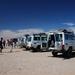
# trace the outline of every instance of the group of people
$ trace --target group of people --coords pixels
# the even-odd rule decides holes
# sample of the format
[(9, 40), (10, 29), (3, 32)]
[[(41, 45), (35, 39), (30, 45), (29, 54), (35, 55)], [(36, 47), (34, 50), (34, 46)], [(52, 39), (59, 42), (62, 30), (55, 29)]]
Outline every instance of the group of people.
[(9, 47), (10, 46), (11, 47), (10, 52), (12, 52), (13, 47), (17, 46), (16, 45), (16, 42), (18, 42), (12, 39), (8, 40), (10, 39), (4, 40), (1, 36), (0, 41), (0, 53), (2, 53), (3, 48)]

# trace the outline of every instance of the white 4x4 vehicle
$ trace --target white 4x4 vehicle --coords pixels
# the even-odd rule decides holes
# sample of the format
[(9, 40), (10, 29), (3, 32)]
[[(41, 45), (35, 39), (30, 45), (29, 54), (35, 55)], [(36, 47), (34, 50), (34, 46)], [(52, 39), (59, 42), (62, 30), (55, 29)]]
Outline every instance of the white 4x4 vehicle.
[(20, 47), (22, 47), (26, 48), (26, 42), (29, 35), (27, 34), (18, 38), (18, 43)]
[(36, 35), (38, 34), (34, 34), (32, 35), (31, 35), (28, 37), (26, 45), (26, 49), (30, 49), (33, 50), (38, 48), (39, 50), (40, 46), (40, 36)]
[(38, 33), (40, 34), (34, 34), (29, 36), (26, 43), (26, 49), (31, 49), (33, 51), (42, 51), (43, 50), (42, 43), (46, 42), (47, 38), (46, 34), (42, 33)]
[(62, 30), (64, 31), (51, 32), (49, 32), (48, 37), (48, 49), (52, 50), (52, 54), (53, 56), (57, 56), (58, 53), (63, 53), (63, 55), (70, 56), (73, 50), (75, 50), (75, 36), (73, 32), (70, 32), (66, 30)]

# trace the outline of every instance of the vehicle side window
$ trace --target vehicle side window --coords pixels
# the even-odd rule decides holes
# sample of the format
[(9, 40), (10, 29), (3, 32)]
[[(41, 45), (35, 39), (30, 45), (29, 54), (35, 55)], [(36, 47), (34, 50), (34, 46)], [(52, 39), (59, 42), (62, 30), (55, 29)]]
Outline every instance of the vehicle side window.
[(65, 34), (65, 40), (68, 40), (68, 36), (69, 35)]
[(74, 35), (66, 34), (65, 35), (65, 40), (74, 40)]
[(75, 34), (73, 37), (73, 40), (75, 40)]

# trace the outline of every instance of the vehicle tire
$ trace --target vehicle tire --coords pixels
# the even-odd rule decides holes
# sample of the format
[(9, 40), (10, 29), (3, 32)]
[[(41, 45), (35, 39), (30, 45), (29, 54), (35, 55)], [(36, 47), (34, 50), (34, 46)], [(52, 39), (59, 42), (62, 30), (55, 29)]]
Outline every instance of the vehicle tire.
[(65, 50), (63, 53), (63, 57), (66, 57), (67, 53)]
[(27, 52), (29, 49), (30, 51), (30, 49), (26, 47)]
[(40, 46), (39, 44), (36, 49), (37, 51), (41, 51)]
[(26, 48), (26, 52), (28, 49), (29, 48)]
[(71, 57), (72, 53), (72, 47), (70, 47), (66, 53), (67, 55), (67, 57)]
[(37, 52), (37, 50), (33, 48), (32, 47), (31, 52)]
[(56, 51), (52, 51), (52, 54), (55, 58), (57, 56), (58, 52)]

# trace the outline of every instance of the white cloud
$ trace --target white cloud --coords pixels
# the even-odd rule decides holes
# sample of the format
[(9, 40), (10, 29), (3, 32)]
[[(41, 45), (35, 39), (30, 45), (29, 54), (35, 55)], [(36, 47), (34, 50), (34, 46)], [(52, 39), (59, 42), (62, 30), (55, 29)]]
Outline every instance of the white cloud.
[(13, 38), (11, 37), (15, 38), (16, 36), (16, 32), (9, 30), (4, 30), (0, 31), (0, 37), (3, 37), (7, 39), (8, 38)]
[(24, 30), (20, 29), (22, 30), (11, 31), (13, 30), (1, 30), (0, 33), (0, 37), (3, 37), (5, 39), (13, 38), (23, 36), (21, 35), (30, 34), (43, 32), (45, 31), (41, 29), (22, 29)]
[(30, 34), (43, 32), (45, 31), (41, 29), (25, 29), (23, 30), (17, 30), (18, 33), (22, 35), (25, 34)]
[(75, 34), (75, 27), (70, 27), (70, 28)]
[(70, 22), (66, 23), (62, 23), (65, 25), (70, 26), (74, 26), (75, 24)]

